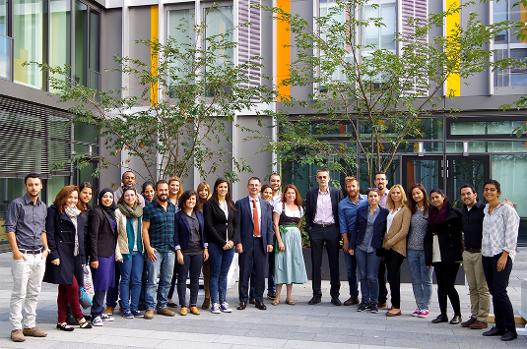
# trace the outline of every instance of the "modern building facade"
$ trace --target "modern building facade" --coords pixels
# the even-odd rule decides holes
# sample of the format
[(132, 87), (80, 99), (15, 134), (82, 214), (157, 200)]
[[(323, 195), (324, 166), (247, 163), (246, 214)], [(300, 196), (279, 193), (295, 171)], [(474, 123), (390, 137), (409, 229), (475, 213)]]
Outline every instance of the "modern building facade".
[[(206, 24), (206, 35), (230, 31), (238, 46), (229, 53), (235, 62), (242, 62), (256, 55), (262, 56), (263, 68), (251, 72), (251, 83), (272, 86), (289, 77), (290, 65), (295, 59), (297, 50), (287, 23), (274, 19), (271, 13), (258, 8), (259, 5), (276, 6), (310, 20), (334, 6), (334, 0), (235, 0), (229, 1), (132, 0), (0, 0), (0, 136), (10, 145), (0, 148), (0, 220), (10, 200), (23, 192), (22, 178), (28, 171), (42, 172), (46, 181), (45, 199), (50, 203), (63, 183), (91, 181), (97, 186), (118, 186), (122, 166), (106, 168), (97, 178), (91, 176), (100, 158), (112, 158), (94, 128), (72, 122), (65, 106), (49, 95), (49, 77), (33, 65), (23, 64), (30, 61), (60, 66), (66, 64), (71, 65), (71, 76), (85, 85), (106, 90), (122, 89), (124, 95), (135, 95), (143, 88), (124, 75), (113, 72), (115, 56), (127, 56), (151, 62), (152, 56), (145, 46), (137, 44), (137, 40), (164, 40), (182, 34), (176, 29), (182, 21)], [(453, 116), (446, 113), (436, 113), (423, 120), (423, 138), (411, 140), (399, 150), (389, 175), (391, 183), (400, 182), (407, 186), (420, 180), (428, 187), (443, 187), (455, 201), (458, 185), (472, 181), (481, 192), (483, 179), (491, 177), (501, 181), (504, 196), (515, 202), (522, 220), (521, 237), (527, 241), (527, 194), (522, 189), (527, 173), (527, 139), (514, 136), (512, 130), (527, 119), (525, 111), (504, 112), (499, 107), (527, 93), (527, 71), (522, 68), (496, 72), (488, 71), (465, 81), (448, 80), (448, 88), (456, 91), (456, 98), (444, 98), (445, 109), (454, 106), (464, 111)], [(244, 159), (258, 176), (265, 177), (275, 170), (282, 171), (284, 183), (295, 182), (304, 194), (314, 182), (314, 168), (299, 166), (295, 163), (281, 163), (274, 154), (262, 150), (267, 143), (280, 137), (279, 131), (271, 127), (272, 120), (264, 118), (262, 128), (255, 109), (239, 114), (229, 133), (230, 140), (216, 146), (227, 149), (224, 166), (206, 180), (213, 182), (216, 176), (233, 169), (233, 157)], [(451, 4), (454, 0), (377, 0), (379, 6), (360, 10), (382, 17), (386, 27), (370, 29), (363, 37), (382, 48), (398, 50), (390, 46), (396, 33), (404, 30), (404, 19), (409, 16), (425, 16)], [(527, 9), (513, 5), (514, 0), (500, 0), (474, 5), (471, 10), (492, 23), (506, 19), (527, 21)], [(513, 33), (503, 32), (488, 47), (498, 50), (498, 57), (527, 57), (527, 43), (517, 39)], [(357, 149), (348, 125), (339, 125), (333, 134), (324, 135), (328, 142), (339, 143)], [(317, 86), (293, 87), (284, 86), (279, 89), (283, 96), (306, 100)], [(245, 183), (250, 174), (242, 173), (233, 188), (235, 198), (245, 194)], [(139, 182), (148, 179), (138, 162), (133, 159), (125, 165), (139, 172)], [(358, 175), (366, 187), (363, 154), (357, 153)], [(196, 171), (185, 179), (185, 187), (195, 187), (202, 179)], [(286, 107), (291, 116), (306, 113), (304, 109)], [(252, 138), (242, 128), (258, 129), (260, 137)], [(77, 168), (74, 163), (81, 156), (88, 160), (83, 168)], [(122, 165), (127, 159), (126, 151), (112, 161)], [(463, 13), (450, 21), (465, 23), (468, 14)], [(287, 110), (278, 100), (271, 108)], [(332, 174), (334, 179), (340, 179), (340, 174)]]

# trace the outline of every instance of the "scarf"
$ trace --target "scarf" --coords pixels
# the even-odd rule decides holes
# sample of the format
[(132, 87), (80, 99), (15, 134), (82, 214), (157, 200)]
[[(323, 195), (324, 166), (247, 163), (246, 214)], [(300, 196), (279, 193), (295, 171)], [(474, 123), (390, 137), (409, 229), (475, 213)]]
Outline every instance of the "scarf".
[(142, 216), (143, 214), (143, 207), (141, 207), (141, 205), (136, 202), (135, 207), (131, 207), (125, 204), (123, 204), (119, 203), (117, 206), (121, 213), (127, 217), (134, 218), (138, 218)]
[(70, 218), (75, 227), (75, 233), (74, 252), (74, 256), (78, 256), (79, 254), (79, 240), (78, 235), (77, 220), (77, 216), (82, 212), (76, 207), (66, 207), (64, 211), (66, 215)]
[(439, 210), (435, 207), (431, 207), (429, 211), (429, 223), (434, 224), (439, 224), (443, 222), (446, 218), (448, 214), (448, 213), (451, 209), (451, 204), (445, 198), (445, 201), (441, 209)]

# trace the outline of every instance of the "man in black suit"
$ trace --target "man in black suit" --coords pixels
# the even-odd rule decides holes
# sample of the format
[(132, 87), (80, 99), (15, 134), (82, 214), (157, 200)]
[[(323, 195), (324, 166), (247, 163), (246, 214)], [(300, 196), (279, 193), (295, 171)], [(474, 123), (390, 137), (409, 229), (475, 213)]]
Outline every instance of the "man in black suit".
[(321, 276), (322, 254), (325, 245), (328, 257), (330, 269), (331, 285), (330, 293), (331, 297), (331, 303), (339, 307), (342, 303), (339, 299), (340, 284), (339, 269), (339, 244), (340, 240), (338, 212), (338, 205), (342, 197), (341, 191), (329, 187), (330, 178), (328, 169), (319, 169), (316, 174), (316, 179), (318, 183), (318, 188), (313, 188), (307, 193), (306, 200), (306, 222), (311, 244), (312, 274), (312, 281), (313, 297), (309, 302), (310, 306), (321, 302)]
[(263, 294), (265, 287), (265, 269), (267, 265), (267, 253), (273, 250), (273, 241), (272, 206), (259, 197), (261, 186), (261, 180), (257, 177), (251, 177), (248, 182), (248, 196), (236, 202), (236, 207), (237, 223), (236, 229), (240, 231), (235, 235), (240, 238), (236, 243), (236, 249), (239, 254), (239, 264), (240, 268), (239, 285), (239, 297), (240, 303), (237, 309), (242, 310), (246, 308), (248, 297), (248, 285), (253, 272), (254, 279), (250, 281), (254, 284), (255, 307), (261, 310), (266, 310), (266, 306), (263, 302)]

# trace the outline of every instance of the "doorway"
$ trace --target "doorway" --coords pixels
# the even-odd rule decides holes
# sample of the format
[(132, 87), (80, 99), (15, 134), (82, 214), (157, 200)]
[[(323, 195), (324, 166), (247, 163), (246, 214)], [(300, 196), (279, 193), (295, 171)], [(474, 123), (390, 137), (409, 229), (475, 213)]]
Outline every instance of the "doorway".
[(489, 178), (490, 159), (488, 155), (461, 156), (456, 155), (437, 156), (402, 156), (402, 182), (405, 188), (409, 188), (416, 183), (422, 183), (429, 190), (436, 188), (443, 188), (445, 192), (452, 204), (456, 206), (460, 199), (459, 192), (459, 187), (466, 183), (474, 185), (480, 199), (482, 198), (483, 186), (484, 181)]

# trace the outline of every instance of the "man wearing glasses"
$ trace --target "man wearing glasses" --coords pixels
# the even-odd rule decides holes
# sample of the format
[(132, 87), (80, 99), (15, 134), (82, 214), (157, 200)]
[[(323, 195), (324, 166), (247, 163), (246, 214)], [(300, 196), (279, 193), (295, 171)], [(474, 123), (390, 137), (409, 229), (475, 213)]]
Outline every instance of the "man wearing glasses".
[(331, 289), (330, 287), (331, 303), (337, 306), (342, 304), (339, 298), (340, 285), (339, 270), (339, 247), (340, 237), (339, 228), (338, 205), (341, 199), (341, 192), (334, 188), (329, 187), (330, 180), (329, 171), (326, 169), (319, 169), (316, 174), (316, 179), (318, 184), (318, 188), (313, 188), (307, 193), (306, 202), (306, 222), (311, 244), (312, 274), (312, 280), (313, 298), (307, 303), (311, 305), (320, 303), (322, 294), (321, 289), (321, 276), (322, 256), (324, 245), (327, 253), (330, 269)]

